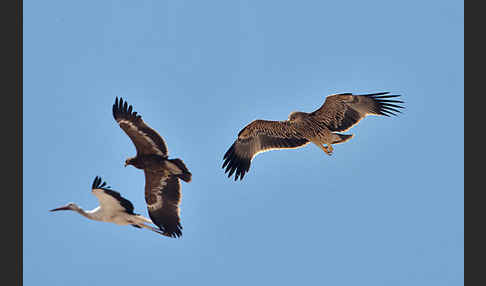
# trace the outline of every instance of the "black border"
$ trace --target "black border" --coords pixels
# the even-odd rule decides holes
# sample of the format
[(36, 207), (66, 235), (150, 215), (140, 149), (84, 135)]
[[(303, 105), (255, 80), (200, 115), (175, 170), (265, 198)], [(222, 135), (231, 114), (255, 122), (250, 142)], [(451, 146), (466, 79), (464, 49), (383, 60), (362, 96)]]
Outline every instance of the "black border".
[(6, 1), (2, 3), (3, 24), (4, 29), (2, 42), (4, 63), (2, 67), (3, 71), (2, 80), (2, 97), (3, 111), (7, 113), (3, 118), (6, 122), (3, 126), (9, 129), (2, 135), (2, 143), (5, 144), (2, 155), (7, 156), (9, 162), (2, 162), (2, 177), (10, 183), (2, 188), (2, 207), (7, 208), (1, 211), (4, 216), (2, 233), (4, 237), (3, 244), (4, 251), (7, 255), (3, 257), (2, 278), (2, 284), (9, 285), (23, 285), (22, 268), (22, 171), (22, 148), (23, 144), (22, 137), (22, 71), (22, 49), (23, 45), (22, 32), (23, 17), (22, 13), (23, 0), (16, 1)]
[[(484, 272), (486, 262), (484, 258), (486, 254), (485, 248), (486, 237), (485, 233), (486, 219), (485, 211), (486, 195), (484, 180), (486, 176), (484, 164), (484, 141), (483, 136), (484, 113), (483, 109), (484, 93), (479, 85), (484, 81), (484, 50), (485, 46), (482, 42), (482, 37), (477, 35), (483, 35), (484, 17), (481, 9), (469, 9), (469, 11), (475, 11), (474, 15), (464, 16), (464, 72), (469, 66), (468, 81), (468, 88), (464, 87), (464, 271), (464, 279), (465, 285), (486, 285), (486, 276)], [(467, 54), (465, 39), (468, 33), (465, 29), (466, 22), (472, 31), (468, 34), (474, 34), (473, 41), (469, 41)], [(474, 140), (467, 139), (467, 130), (470, 130)], [(466, 90), (470, 91), (469, 100), (466, 100)], [(469, 61), (466, 66), (466, 57)]]

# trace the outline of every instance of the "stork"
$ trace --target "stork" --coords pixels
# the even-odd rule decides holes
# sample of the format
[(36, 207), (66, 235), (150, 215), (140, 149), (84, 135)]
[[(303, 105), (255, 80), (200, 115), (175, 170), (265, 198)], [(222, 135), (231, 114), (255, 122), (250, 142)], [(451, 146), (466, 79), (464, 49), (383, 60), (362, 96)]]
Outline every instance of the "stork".
[(92, 193), (98, 198), (100, 205), (94, 209), (86, 211), (74, 203), (69, 203), (64, 206), (50, 210), (51, 212), (65, 210), (74, 211), (89, 219), (99, 221), (113, 223), (119, 225), (131, 225), (137, 228), (146, 228), (157, 233), (168, 236), (156, 228), (146, 224), (147, 223), (154, 224), (151, 220), (139, 214), (133, 212), (134, 208), (132, 203), (128, 200), (122, 197), (119, 192), (113, 190), (102, 181), (101, 177), (96, 176), (92, 185)]

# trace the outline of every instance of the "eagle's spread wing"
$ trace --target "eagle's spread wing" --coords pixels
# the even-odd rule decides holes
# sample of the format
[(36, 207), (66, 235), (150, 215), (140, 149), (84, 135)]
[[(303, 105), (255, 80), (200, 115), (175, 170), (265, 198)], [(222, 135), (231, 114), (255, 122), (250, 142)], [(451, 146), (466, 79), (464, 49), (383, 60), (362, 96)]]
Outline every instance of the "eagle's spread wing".
[(392, 115), (396, 115), (395, 112), (401, 112), (397, 109), (405, 107), (396, 104), (403, 103), (402, 101), (392, 99), (401, 95), (388, 95), (390, 92), (384, 92), (380, 93), (361, 95), (354, 95), (351, 93), (347, 93), (331, 95), (327, 97), (323, 105), (317, 110), (309, 114), (323, 123), (332, 131), (337, 132), (346, 131), (356, 124), (367, 115), (382, 115), (387, 116)]
[(178, 178), (167, 171), (161, 171), (153, 172), (145, 168), (145, 198), (150, 218), (164, 233), (164, 235), (171, 237), (180, 237), (182, 234), (182, 227), (180, 223), (179, 208), (179, 204), (181, 200), (180, 182)]
[(101, 208), (121, 211), (124, 211), (130, 214), (134, 214), (134, 207), (132, 203), (128, 200), (122, 197), (119, 192), (114, 191), (110, 187), (106, 185), (106, 182), (102, 182), (102, 177), (96, 176), (93, 182), (92, 187), (92, 191), (94, 195), (98, 198)]
[(229, 149), (224, 156), (224, 162), (222, 168), (226, 168), (225, 173), (229, 172), (228, 177), (231, 177), (235, 172), (235, 182), (239, 177), (241, 181), (247, 171), (249, 171), (251, 161), (255, 155), (262, 152), (271, 150), (297, 148), (305, 145), (310, 142), (300, 135), (297, 125), (289, 121), (275, 121), (255, 120), (239, 132), (237, 139)]
[(117, 96), (113, 108), (113, 115), (115, 119), (120, 126), (130, 138), (136, 147), (137, 155), (142, 154), (155, 154), (163, 156), (167, 156), (168, 154), (166, 143), (160, 135), (153, 129), (148, 126), (136, 112), (132, 112), (132, 105), (127, 106), (127, 102), (124, 102), (121, 97), (119, 101)]

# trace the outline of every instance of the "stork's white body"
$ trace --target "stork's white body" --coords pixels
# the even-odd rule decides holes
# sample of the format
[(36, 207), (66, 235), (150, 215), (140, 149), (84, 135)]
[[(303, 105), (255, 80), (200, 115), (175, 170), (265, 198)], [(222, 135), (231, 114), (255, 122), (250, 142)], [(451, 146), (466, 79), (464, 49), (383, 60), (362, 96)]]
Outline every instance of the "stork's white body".
[(108, 194), (102, 189), (93, 189), (92, 192), (98, 199), (100, 203), (100, 206), (90, 211), (86, 212), (88, 216), (95, 220), (107, 222), (111, 222), (120, 225), (127, 225), (132, 224), (140, 226), (145, 223), (152, 223), (151, 220), (140, 215), (127, 213), (126, 209), (120, 203), (117, 199), (112, 196)]
[(92, 210), (86, 211), (80, 208), (76, 211), (82, 215), (90, 219), (98, 221), (114, 223), (120, 225), (137, 225), (142, 227), (142, 224), (147, 223), (152, 223), (151, 220), (140, 215), (134, 215), (126, 213), (125, 211), (109, 210), (100, 206)]

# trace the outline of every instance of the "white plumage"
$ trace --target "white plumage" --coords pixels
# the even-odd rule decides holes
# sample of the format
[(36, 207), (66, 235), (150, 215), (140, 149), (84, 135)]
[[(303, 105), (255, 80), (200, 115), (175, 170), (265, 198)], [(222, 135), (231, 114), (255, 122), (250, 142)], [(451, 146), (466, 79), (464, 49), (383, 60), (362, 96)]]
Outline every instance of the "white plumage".
[(68, 203), (67, 205), (51, 210), (52, 211), (70, 210), (76, 212), (89, 219), (93, 220), (113, 223), (119, 225), (131, 225), (138, 228), (146, 228), (163, 235), (165, 234), (156, 228), (146, 224), (148, 223), (153, 224), (151, 220), (139, 214), (133, 212), (134, 208), (132, 203), (128, 200), (124, 198), (117, 192), (106, 186), (106, 182), (102, 182), (101, 177), (96, 176), (92, 185), (92, 192), (97, 198), (100, 204), (99, 206), (92, 210), (86, 211), (74, 203)]

